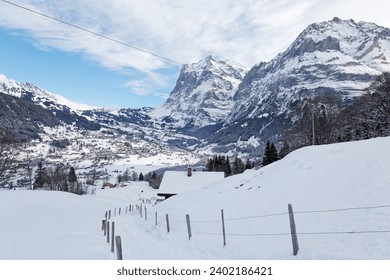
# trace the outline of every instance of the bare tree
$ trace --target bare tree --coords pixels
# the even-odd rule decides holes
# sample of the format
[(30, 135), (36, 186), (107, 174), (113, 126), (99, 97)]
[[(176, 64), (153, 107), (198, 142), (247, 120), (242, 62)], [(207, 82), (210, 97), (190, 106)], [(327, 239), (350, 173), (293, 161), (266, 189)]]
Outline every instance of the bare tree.
[(342, 122), (340, 118), (340, 112), (343, 110), (344, 106), (341, 101), (341, 98), (333, 94), (326, 94), (314, 97), (313, 99), (306, 100), (304, 105), (293, 112), (293, 119), (297, 120), (287, 133), (287, 137), (295, 148), (302, 146), (311, 145), (326, 144), (338, 142), (339, 132)]
[(359, 124), (363, 138), (367, 138), (381, 136), (386, 136), (390, 134), (390, 73), (384, 73), (373, 82), (357, 103), (357, 109), (354, 118), (357, 124)]
[(0, 184), (3, 185), (6, 180), (9, 179), (10, 174), (16, 167), (17, 158), (18, 154), (18, 147), (17, 143), (15, 143), (10, 135), (5, 133), (0, 133)]

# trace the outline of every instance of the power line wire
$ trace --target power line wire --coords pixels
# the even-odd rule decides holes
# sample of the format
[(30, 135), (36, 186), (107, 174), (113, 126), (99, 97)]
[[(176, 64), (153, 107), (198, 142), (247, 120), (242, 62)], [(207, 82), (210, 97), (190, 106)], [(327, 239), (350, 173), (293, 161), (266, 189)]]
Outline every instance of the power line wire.
[(21, 5), (5, 0), (0, 0), (1, 1), (8, 4), (24, 10), (35, 14), (52, 20), (74, 28), (91, 34), (105, 39), (119, 44), (123, 45), (141, 52), (147, 53), (148, 54), (162, 59), (178, 65), (184, 65), (181, 63), (176, 61), (158, 54), (148, 51), (132, 45), (107, 36), (90, 30), (82, 27), (62, 20), (37, 11), (31, 9)]

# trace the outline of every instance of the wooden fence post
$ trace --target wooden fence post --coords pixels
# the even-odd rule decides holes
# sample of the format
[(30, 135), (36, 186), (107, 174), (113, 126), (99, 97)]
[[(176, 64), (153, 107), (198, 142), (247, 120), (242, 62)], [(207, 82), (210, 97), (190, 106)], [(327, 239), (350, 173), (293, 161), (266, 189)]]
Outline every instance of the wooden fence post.
[(145, 212), (145, 221), (147, 221), (147, 209), (145, 204), (144, 208)]
[(123, 260), (122, 251), (121, 238), (120, 236), (116, 236), (115, 240), (116, 242), (116, 248), (117, 256), (117, 260)]
[(187, 229), (188, 231), (189, 240), (191, 239), (192, 235), (190, 221), (190, 217), (188, 213), (186, 216)]
[(142, 204), (141, 204), (139, 208), (139, 211), (141, 218), (143, 217)]
[(114, 243), (115, 239), (114, 241), (115, 237), (115, 223), (116, 222), (112, 221), (112, 225), (111, 238), (111, 252), (115, 253), (114, 252)]
[(107, 238), (107, 243), (109, 243), (110, 237), (110, 222), (108, 221), (106, 225), (107, 225), (107, 230), (106, 228), (107, 236), (106, 234)]
[(108, 219), (109, 221), (111, 218), (111, 210), (109, 210)]
[(116, 206), (114, 209), (114, 217), (116, 217)]
[(121, 214), (121, 206), (119, 209), (119, 217)]
[(225, 225), (224, 216), (224, 212), (222, 208), (221, 210), (222, 225), (223, 237), (223, 246), (226, 246), (226, 238)]
[(157, 226), (158, 222), (158, 215), (156, 210), (155, 215), (155, 226)]
[(167, 213), (166, 215), (166, 221), (167, 229), (167, 233), (171, 232), (170, 231), (169, 217)]
[(291, 238), (292, 238), (293, 254), (294, 256), (298, 254), (299, 247), (298, 242), (296, 230), (295, 220), (294, 218), (293, 209), (291, 204), (288, 204), (289, 218), (290, 222)]
[(106, 220), (102, 220), (102, 229), (104, 233), (104, 236), (106, 236)]

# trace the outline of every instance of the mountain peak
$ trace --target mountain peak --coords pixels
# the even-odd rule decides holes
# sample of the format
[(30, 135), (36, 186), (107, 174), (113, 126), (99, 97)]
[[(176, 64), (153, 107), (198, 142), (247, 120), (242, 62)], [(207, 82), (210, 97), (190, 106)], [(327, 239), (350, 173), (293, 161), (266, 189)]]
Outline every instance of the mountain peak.
[(47, 91), (37, 86), (30, 82), (23, 83), (7, 78), (4, 74), (0, 74), (0, 91), (6, 94), (10, 95), (30, 101), (32, 101), (37, 104), (47, 109), (50, 107), (62, 109), (60, 108), (66, 107), (73, 111), (78, 111), (95, 109), (96, 107), (83, 104), (71, 101), (60, 95), (54, 94)]
[(281, 53), (269, 62), (256, 65), (244, 79), (234, 97), (237, 102), (226, 120), (230, 123), (243, 119), (254, 118), (267, 114), (277, 116), (287, 113), (292, 103), (303, 98), (309, 98), (322, 93), (333, 93), (348, 98), (362, 94), (374, 79), (383, 72), (390, 72), (390, 29), (372, 23), (362, 22), (357, 23), (353, 20), (344, 20), (336, 17), (331, 20), (312, 24), (307, 27), (288, 48), (285, 52)]
[(245, 67), (230, 64), (224, 61), (217, 61), (210, 55), (196, 63), (183, 66), (175, 87), (171, 93), (170, 96), (162, 107), (156, 109), (152, 114), (155, 117), (170, 117), (175, 120), (178, 127), (193, 126), (198, 127), (217, 123), (223, 121), (233, 106), (233, 96), (235, 92), (247, 71)]

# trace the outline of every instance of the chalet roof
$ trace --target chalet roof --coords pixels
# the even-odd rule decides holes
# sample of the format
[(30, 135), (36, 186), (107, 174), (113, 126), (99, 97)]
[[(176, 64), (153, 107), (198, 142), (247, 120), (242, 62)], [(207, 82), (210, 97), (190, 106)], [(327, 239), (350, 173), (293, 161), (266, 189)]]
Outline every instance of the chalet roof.
[(224, 178), (224, 172), (204, 172), (198, 171), (192, 172), (192, 176), (187, 176), (187, 171), (165, 171), (162, 181), (159, 188), (158, 194), (177, 194), (185, 192), (199, 189)]

